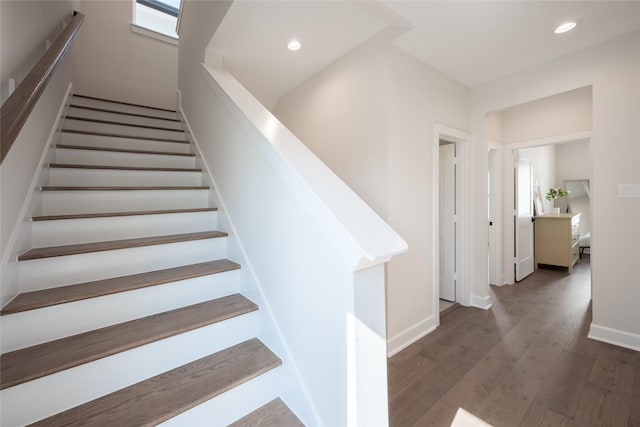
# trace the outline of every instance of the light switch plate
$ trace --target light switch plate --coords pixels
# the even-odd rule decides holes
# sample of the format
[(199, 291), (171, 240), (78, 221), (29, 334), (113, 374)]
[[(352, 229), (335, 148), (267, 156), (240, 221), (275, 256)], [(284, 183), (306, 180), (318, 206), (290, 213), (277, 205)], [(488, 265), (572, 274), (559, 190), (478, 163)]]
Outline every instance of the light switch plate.
[(640, 198), (640, 184), (618, 184), (618, 198)]

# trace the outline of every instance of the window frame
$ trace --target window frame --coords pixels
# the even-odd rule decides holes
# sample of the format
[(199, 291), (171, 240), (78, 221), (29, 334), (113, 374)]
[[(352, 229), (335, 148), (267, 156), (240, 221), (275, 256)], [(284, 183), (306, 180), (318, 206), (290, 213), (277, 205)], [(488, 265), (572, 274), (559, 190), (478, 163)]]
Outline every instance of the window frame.
[[(170, 44), (177, 46), (179, 43), (179, 36), (177, 36), (177, 28), (179, 21), (181, 9), (176, 9), (157, 0), (132, 0), (132, 21), (130, 25), (130, 30), (135, 33), (164, 42)], [(176, 19), (176, 25), (175, 36), (146, 25), (140, 24), (137, 17), (138, 9), (138, 4), (143, 6), (165, 14)], [(180, 6), (182, 6), (182, 0), (180, 2)]]

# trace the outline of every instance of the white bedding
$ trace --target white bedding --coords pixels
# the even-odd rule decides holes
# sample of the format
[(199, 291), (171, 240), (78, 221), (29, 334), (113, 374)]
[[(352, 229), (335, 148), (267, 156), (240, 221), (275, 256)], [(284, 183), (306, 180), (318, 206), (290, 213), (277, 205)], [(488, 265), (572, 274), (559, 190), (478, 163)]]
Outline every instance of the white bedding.
[(579, 246), (582, 247), (590, 247), (591, 236), (590, 232), (588, 232), (583, 235), (580, 236)]

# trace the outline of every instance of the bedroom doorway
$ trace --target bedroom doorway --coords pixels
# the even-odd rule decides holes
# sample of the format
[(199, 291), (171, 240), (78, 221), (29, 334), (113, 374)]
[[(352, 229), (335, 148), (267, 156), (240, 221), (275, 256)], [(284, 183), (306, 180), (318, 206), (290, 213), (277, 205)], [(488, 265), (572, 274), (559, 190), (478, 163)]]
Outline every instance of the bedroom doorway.
[[(519, 144), (512, 148), (513, 155), (509, 169), (514, 171), (514, 178), (522, 177), (519, 168), (521, 159), (525, 158), (530, 162), (531, 174), (531, 184), (526, 188), (514, 179), (512, 196), (507, 192), (506, 203), (514, 203), (514, 225), (519, 220), (518, 215), (523, 208), (523, 200), (536, 198), (532, 196), (538, 193), (534, 216), (535, 237), (534, 258), (536, 268), (557, 269), (571, 273), (574, 266), (581, 263), (590, 269), (591, 233), (591, 172), (590, 137), (575, 139), (558, 137), (558, 138)], [(554, 260), (547, 261), (547, 250), (542, 239), (545, 225), (550, 217), (567, 223), (570, 231), (564, 242), (552, 244)], [(548, 200), (544, 197), (550, 189), (558, 187), (569, 191), (569, 195), (553, 200)], [(519, 240), (518, 230), (515, 226), (511, 236), (515, 254), (524, 242)], [(517, 255), (513, 278), (516, 283), (524, 277), (518, 275)], [(557, 256), (562, 256), (567, 259), (556, 262)], [(554, 214), (554, 208), (558, 209), (559, 215)]]

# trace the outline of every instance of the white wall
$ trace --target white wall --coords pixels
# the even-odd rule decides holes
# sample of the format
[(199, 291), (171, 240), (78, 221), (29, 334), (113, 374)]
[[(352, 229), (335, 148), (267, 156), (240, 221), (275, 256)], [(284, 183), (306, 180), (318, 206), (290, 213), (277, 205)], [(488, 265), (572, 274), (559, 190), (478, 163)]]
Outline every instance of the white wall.
[(533, 169), (533, 185), (539, 186), (540, 192), (542, 199), (544, 212), (547, 213), (553, 208), (553, 201), (546, 201), (545, 196), (550, 188), (556, 186), (556, 156), (555, 147), (551, 145), (518, 150), (521, 157), (532, 161)]
[(73, 79), (76, 93), (172, 109), (176, 107), (177, 72), (178, 50), (177, 46), (154, 39), (132, 32), (130, 28), (134, 2), (130, 0), (84, 0), (81, 4), (81, 12), (86, 15), (85, 23), (77, 38), (74, 48)]
[(556, 186), (563, 186), (564, 180), (591, 179), (591, 160), (589, 143), (584, 141), (574, 142), (555, 145), (556, 167)]
[[(589, 142), (581, 141), (571, 143), (559, 144), (555, 146), (556, 166), (556, 186), (560, 186), (565, 187), (564, 180), (591, 180), (591, 159)], [(591, 208), (590, 197), (585, 194), (578, 198), (572, 198), (571, 203), (573, 212), (581, 212), (580, 234), (583, 235), (591, 230)]]
[(592, 91), (590, 86), (579, 89), (514, 106), (502, 111), (502, 142), (506, 144), (517, 142), (588, 131), (592, 130)]
[(488, 139), (494, 143), (503, 143), (503, 117), (502, 112), (494, 112), (487, 115), (487, 135)]
[(453, 80), (396, 48), (385, 45), (366, 45), (340, 59), (279, 100), (274, 110), (279, 119), (289, 128), (389, 223), (409, 244), (410, 252), (395, 257), (387, 266), (387, 332), (390, 352), (396, 351), (436, 326), (437, 319), (434, 312), (434, 285), (432, 275), (434, 262), (433, 243), (433, 223), (432, 174), (433, 166), (434, 122), (464, 130), (468, 128), (468, 89)]
[(388, 319), (389, 352), (396, 351), (423, 335), (438, 324), (438, 315), (434, 311), (434, 298), (438, 285), (434, 280), (433, 274), (438, 254), (434, 253), (435, 244), (439, 239), (433, 227), (435, 209), (433, 195), (439, 186), (434, 180), (433, 171), (439, 161), (433, 158), (440, 141), (434, 140), (434, 123), (461, 130), (468, 130), (468, 88), (393, 46), (389, 51), (390, 59), (390, 73), (387, 85), (389, 92), (389, 148), (388, 221), (407, 241), (410, 251), (394, 258), (388, 265), (387, 299)]
[(386, 79), (388, 74), (388, 54), (383, 50), (365, 47), (336, 62), (289, 93), (279, 99), (274, 109), (274, 114), (383, 218), (387, 217), (388, 179), (388, 133)]
[[(31, 199), (31, 189), (38, 184), (39, 166), (44, 157), (46, 145), (54, 135), (56, 121), (59, 117), (59, 111), (71, 83), (71, 69), (72, 53), (68, 52), (66, 57), (59, 65), (49, 83), (0, 167), (0, 306), (3, 306), (19, 293), (17, 275), (17, 255), (23, 251), (31, 248), (30, 222), (24, 220), (31, 216), (30, 208), (37, 207), (38, 201)], [(28, 49), (38, 44), (36, 39), (41, 36), (46, 37), (53, 27), (61, 24), (64, 17), (71, 13), (72, 7), (71, 2), (2, 2), (2, 42), (4, 47), (5, 40), (14, 40), (14, 35), (6, 37), (5, 31), (13, 29), (24, 38), (34, 42), (22, 44), (18, 41), (8, 50), (2, 50), (2, 63), (6, 55), (9, 62), (16, 64), (31, 54)], [(33, 18), (37, 20), (42, 28), (25, 24)], [(10, 23), (5, 27), (5, 22)]]
[[(593, 318), (590, 336), (640, 349), (640, 321), (636, 304), (640, 299), (640, 284), (635, 267), (640, 260), (637, 244), (640, 239), (640, 204), (638, 199), (617, 197), (619, 183), (640, 183), (640, 169), (637, 162), (640, 157), (640, 145), (636, 143), (640, 128), (640, 86), (637, 81), (640, 68), (640, 32), (632, 34), (532, 68), (475, 88), (471, 91), (472, 126), (475, 140), (474, 153), (476, 177), (486, 176), (487, 113), (587, 86), (592, 86), (593, 114), (593, 127), (591, 147), (593, 161), (592, 180), (592, 236), (594, 247), (592, 252)], [(475, 190), (471, 201), (473, 208), (481, 212), (487, 211), (483, 179), (472, 180)], [(478, 217), (473, 226), (477, 237), (473, 249), (474, 253), (483, 254), (486, 250), (484, 218)], [(486, 276), (486, 262), (476, 262), (471, 275), (481, 278)], [(485, 280), (475, 282), (477, 292), (488, 292)]]
[[(70, 18), (73, 9), (77, 8), (79, 1), (40, 1), (4, 0), (0, 3), (0, 79), (3, 91), (6, 89), (5, 84), (8, 77), (13, 77), (25, 61), (28, 61), (33, 53), (37, 52), (36, 56), (29, 62), (33, 62), (39, 58), (44, 51), (45, 41), (52, 33), (61, 30), (61, 24), (64, 19)], [(5, 92), (1, 99), (6, 99)], [(34, 64), (28, 64), (29, 68)]]

